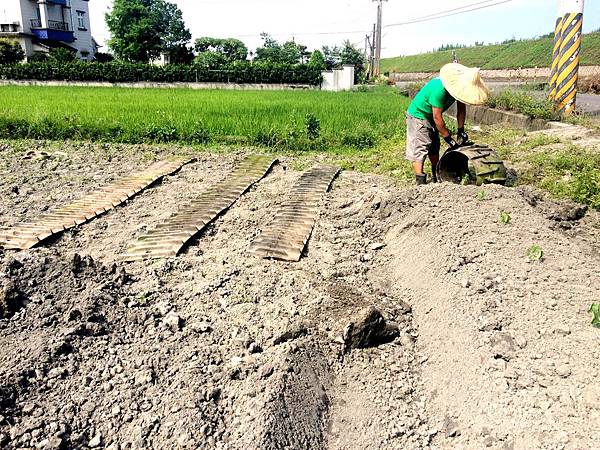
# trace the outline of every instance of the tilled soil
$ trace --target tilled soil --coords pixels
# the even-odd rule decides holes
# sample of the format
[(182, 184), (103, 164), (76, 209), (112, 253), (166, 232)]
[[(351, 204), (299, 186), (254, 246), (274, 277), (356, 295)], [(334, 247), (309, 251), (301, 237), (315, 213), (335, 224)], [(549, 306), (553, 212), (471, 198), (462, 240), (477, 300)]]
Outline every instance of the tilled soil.
[[(199, 160), (105, 215), (29, 252), (0, 252), (0, 446), (4, 448), (92, 448), (135, 449), (158, 448), (256, 449), (599, 448), (592, 425), (600, 421), (600, 392), (597, 387), (600, 365), (600, 331), (590, 326), (589, 305), (598, 301), (599, 214), (580, 210), (574, 205), (552, 201), (534, 189), (486, 187), (482, 201), (476, 197), (481, 188), (445, 184), (399, 190), (386, 178), (343, 172), (326, 196), (305, 256), (298, 264), (256, 259), (247, 252), (249, 244), (272, 219), (301, 173), (293, 170), (287, 157), (175, 259), (131, 264), (120, 263), (118, 257), (136, 238), (177, 211), (184, 202), (225, 177), (246, 152), (224, 155), (148, 147), (65, 145), (59, 152), (42, 144), (33, 144), (51, 156), (22, 160), (24, 149), (0, 149), (0, 226), (32, 218), (49, 207), (72, 200), (98, 186), (173, 152), (195, 156)], [(372, 304), (400, 329), (394, 341), (363, 349), (347, 350), (342, 339), (347, 323)], [(541, 261), (530, 261), (524, 254), (535, 243), (545, 252)], [(500, 223), (500, 211), (510, 212), (511, 224)]]

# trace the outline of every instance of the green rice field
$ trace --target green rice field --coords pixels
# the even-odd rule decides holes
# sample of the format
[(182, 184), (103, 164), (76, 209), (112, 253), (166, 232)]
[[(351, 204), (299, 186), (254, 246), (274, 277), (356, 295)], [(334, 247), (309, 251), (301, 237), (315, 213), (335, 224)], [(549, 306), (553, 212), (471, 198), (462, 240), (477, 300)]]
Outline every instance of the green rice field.
[(4, 86), (0, 88), (0, 138), (65, 139), (131, 143), (155, 143), (178, 142), (188, 144), (220, 143), (260, 145), (298, 150), (320, 148), (370, 148), (387, 139), (403, 137), (405, 132), (404, 114), (409, 100), (391, 89), (379, 89), (369, 92), (332, 93), (316, 91), (236, 91), (214, 90), (63, 87)]

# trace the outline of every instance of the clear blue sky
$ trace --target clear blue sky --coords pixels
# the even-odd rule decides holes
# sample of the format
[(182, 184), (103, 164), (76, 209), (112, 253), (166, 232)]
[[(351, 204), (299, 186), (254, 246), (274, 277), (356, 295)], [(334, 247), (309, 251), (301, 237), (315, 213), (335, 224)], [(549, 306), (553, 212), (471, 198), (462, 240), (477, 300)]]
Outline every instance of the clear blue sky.
[[(182, 9), (187, 24), (194, 36), (238, 37), (252, 49), (260, 44), (260, 32), (268, 32), (281, 42), (292, 38), (312, 49), (327, 45), (336, 45), (347, 39), (363, 48), (365, 33), (371, 29), (375, 18), (376, 4), (369, 0), (172, 0)], [(384, 29), (383, 57), (417, 53), (451, 43), (471, 44), (476, 41), (495, 42), (511, 38), (528, 38), (550, 32), (554, 27), (557, 4), (556, 0), (513, 0), (507, 3), (484, 9), (428, 22)], [(389, 0), (384, 6), (384, 25), (400, 22), (475, 3), (479, 0)], [(90, 0), (92, 31), (101, 44), (110, 37), (104, 23), (104, 14), (110, 7), (112, 0)], [(584, 27), (585, 32), (600, 29), (600, 0), (586, 0)]]

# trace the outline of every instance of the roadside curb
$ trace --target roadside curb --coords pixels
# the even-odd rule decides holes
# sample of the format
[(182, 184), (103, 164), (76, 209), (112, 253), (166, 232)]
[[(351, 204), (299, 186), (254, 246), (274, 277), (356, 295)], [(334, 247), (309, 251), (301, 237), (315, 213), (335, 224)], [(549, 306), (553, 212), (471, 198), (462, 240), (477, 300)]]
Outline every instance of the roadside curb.
[[(495, 109), (483, 106), (467, 106), (467, 121), (477, 125), (484, 125), (501, 124), (506, 125), (512, 128), (521, 129), (528, 131), (539, 131), (549, 128), (548, 122), (542, 119), (532, 118), (522, 114)], [(445, 113), (454, 120), (456, 120), (456, 103)]]

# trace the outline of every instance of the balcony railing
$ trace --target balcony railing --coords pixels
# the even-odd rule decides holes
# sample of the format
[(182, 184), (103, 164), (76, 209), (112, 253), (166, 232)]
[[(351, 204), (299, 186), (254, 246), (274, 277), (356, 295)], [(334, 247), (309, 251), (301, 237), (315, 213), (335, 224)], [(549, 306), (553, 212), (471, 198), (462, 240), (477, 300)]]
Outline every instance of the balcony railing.
[(31, 19), (31, 28), (47, 28), (52, 30), (63, 31), (69, 31), (69, 25), (67, 22), (48, 20), (48, 26), (46, 27), (42, 26), (42, 23), (40, 19)]
[(20, 31), (20, 25), (17, 23), (11, 23), (7, 24), (0, 24), (0, 32), (5, 33), (16, 33)]
[(50, 29), (62, 31), (70, 31), (69, 28), (69, 24), (66, 22), (50, 20), (48, 20), (48, 28)]
[[(47, 3), (65, 6), (69, 6), (69, 4), (68, 0), (46, 0)], [(33, 2), (38, 3), (38, 0), (32, 0)]]

